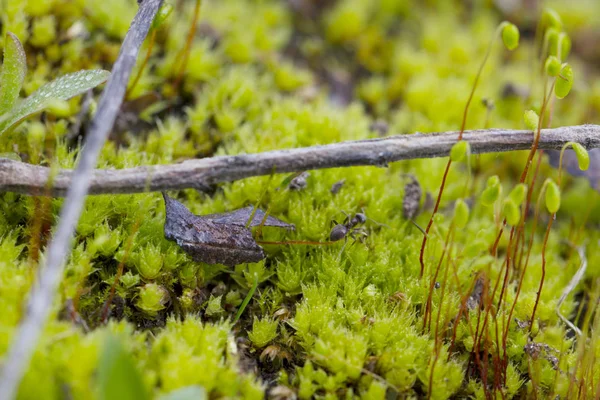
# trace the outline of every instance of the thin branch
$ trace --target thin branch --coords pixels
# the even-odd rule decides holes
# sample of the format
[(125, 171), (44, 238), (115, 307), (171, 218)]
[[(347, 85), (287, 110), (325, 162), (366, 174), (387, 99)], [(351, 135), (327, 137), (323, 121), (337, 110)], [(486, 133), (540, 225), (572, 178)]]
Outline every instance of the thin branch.
[[(125, 169), (103, 169), (94, 171), (90, 184), (90, 194), (119, 193), (132, 193), (173, 189), (194, 188), (202, 189), (215, 183), (233, 181), (250, 177), (282, 173), (298, 172), (307, 170), (368, 165), (385, 167), (390, 162), (409, 159), (441, 157), (447, 156), (452, 146), (457, 140), (458, 132), (435, 133), (393, 136), (385, 138), (343, 142), (327, 145), (234, 156), (226, 156), (189, 160), (177, 164), (140, 167)], [(31, 195), (44, 195), (44, 190), (50, 171), (46, 168), (8, 159), (0, 159), (0, 191), (9, 191)], [(490, 129), (465, 131), (463, 138), (469, 142), (473, 153), (489, 153), (531, 149), (534, 137), (533, 131), (520, 130)], [(569, 141), (578, 142), (588, 149), (600, 147), (600, 125), (581, 125), (542, 130), (539, 149), (559, 149)], [(54, 179), (52, 196), (63, 196), (72, 184), (72, 171), (62, 169)], [(153, 174), (148, 187), (148, 173)]]
[(560, 319), (579, 336), (580, 338), (582, 334), (581, 330), (577, 327), (568, 319), (562, 314), (560, 310), (563, 303), (568, 296), (577, 286), (582, 280), (587, 268), (587, 258), (585, 253), (585, 249), (583, 246), (577, 248), (580, 260), (580, 267), (573, 276), (569, 283), (565, 288), (562, 293), (557, 303), (556, 308), (556, 312)]
[(90, 185), (90, 179), (99, 154), (113, 125), (123, 99), (129, 78), (140, 48), (147, 34), (152, 21), (163, 0), (143, 0), (126, 36), (122, 45), (121, 50), (98, 106), (98, 110), (91, 123), (91, 127), (76, 169), (69, 180), (69, 185), (64, 204), (61, 210), (59, 223), (45, 257), (45, 266), (40, 266), (40, 275), (36, 286), (34, 286), (23, 318), (17, 331), (13, 332), (13, 340), (4, 363), (0, 380), (0, 400), (12, 400), (15, 396), (22, 378), (27, 368), (41, 333), (52, 308), (58, 285), (63, 275), (64, 263), (69, 251), (73, 234), (83, 206), (84, 200)]

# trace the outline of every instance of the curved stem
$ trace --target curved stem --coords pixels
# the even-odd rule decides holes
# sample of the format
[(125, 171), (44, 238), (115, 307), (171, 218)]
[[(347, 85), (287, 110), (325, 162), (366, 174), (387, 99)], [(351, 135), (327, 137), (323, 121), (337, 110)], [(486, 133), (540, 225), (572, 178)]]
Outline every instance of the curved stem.
[(569, 146), (573, 147), (573, 142), (567, 142), (561, 149), (559, 158), (558, 175), (557, 182), (559, 187), (560, 187), (562, 180), (562, 173), (563, 157), (566, 150)]

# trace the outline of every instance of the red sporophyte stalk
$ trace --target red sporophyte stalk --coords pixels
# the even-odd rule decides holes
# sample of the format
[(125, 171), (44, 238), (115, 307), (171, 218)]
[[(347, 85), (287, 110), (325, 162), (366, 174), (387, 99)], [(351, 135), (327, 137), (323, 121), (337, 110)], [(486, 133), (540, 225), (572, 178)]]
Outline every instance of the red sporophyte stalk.
[(442, 253), (436, 269), (434, 274), (431, 278), (429, 288), (428, 296), (426, 302), (426, 306), (424, 316), (423, 326), (423, 330), (427, 329), (431, 329), (431, 313), (432, 301), (435, 283), (437, 279), (442, 264), (447, 252), (448, 252), (448, 247), (451, 235), (454, 229), (454, 225), (452, 222), (447, 233)]
[[(469, 108), (480, 79), (483, 69), (491, 53), (493, 43), (502, 31), (506, 24), (504, 21), (498, 27), (494, 33), (482, 62), (479, 67), (463, 112), (461, 127), (457, 141), (462, 141), (464, 131), (465, 131)], [(424, 254), (430, 230), (433, 224), (434, 218), (438, 211), (441, 200), (444, 190), (448, 174), (452, 163), (452, 159), (449, 159), (445, 168), (438, 194), (432, 214), (426, 228), (421, 247), (419, 256), (420, 268), (420, 278), (423, 277), (425, 268), (424, 259)]]
[(174, 84), (175, 90), (179, 87), (183, 78), (188, 62), (192, 44), (194, 39), (198, 23), (200, 11), (201, 4), (201, 0), (196, 0), (195, 4), (193, 17), (188, 34), (186, 40), (185, 47), (179, 55), (178, 60), (181, 58), (178, 71)]

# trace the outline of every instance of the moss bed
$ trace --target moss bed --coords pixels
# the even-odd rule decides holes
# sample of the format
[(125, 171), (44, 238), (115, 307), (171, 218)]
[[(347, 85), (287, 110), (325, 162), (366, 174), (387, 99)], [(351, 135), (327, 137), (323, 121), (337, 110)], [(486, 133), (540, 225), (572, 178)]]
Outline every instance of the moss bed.
[[(287, 190), (283, 175), (251, 178), (212, 187), (168, 192), (196, 214), (224, 212), (255, 204), (297, 227), (291, 234), (265, 227), (260, 241), (328, 241), (333, 222), (362, 211), (367, 217), (362, 233), (332, 245), (264, 245), (268, 257), (262, 262), (228, 267), (195, 262), (164, 234), (165, 209), (161, 193), (88, 196), (53, 311), (19, 391), (18, 399), (107, 398), (106, 385), (118, 385), (113, 393), (127, 393), (130, 380), (105, 382), (97, 371), (115, 337), (134, 367), (123, 374), (141, 377), (143, 389), (151, 398), (257, 398), (434, 398), (593, 398), (600, 395), (600, 316), (595, 312), (600, 294), (599, 197), (587, 179), (563, 173), (561, 206), (545, 245), (545, 279), (533, 323), (531, 319), (542, 274), (544, 235), (550, 216), (542, 205), (536, 229), (530, 223), (541, 186), (548, 177), (557, 180), (558, 171), (543, 153), (529, 205), (523, 239), (509, 272), (503, 298), (490, 292), (504, 277), (506, 259), (514, 250), (507, 225), (494, 253), (492, 249), (507, 211), (503, 199), (513, 199), (528, 151), (473, 156), (452, 165), (424, 254), (425, 275), (420, 279), (420, 250), (424, 235), (407, 217), (405, 196), (417, 182), (422, 191), (413, 222), (427, 227), (448, 158), (396, 162), (385, 168), (361, 167), (311, 171), (302, 190)], [(550, 127), (600, 122), (599, 37), (600, 1), (547, 1), (554, 13), (507, 1), (286, 0), (203, 0), (187, 63), (181, 61), (196, 2), (173, 1), (174, 12), (155, 30), (149, 58), (100, 156), (99, 169), (173, 163), (192, 158), (248, 153), (391, 135), (457, 130), (480, 63), (498, 24), (505, 19), (520, 27), (520, 47), (509, 52), (496, 40), (469, 110), (467, 129), (494, 127), (525, 129), (524, 111), (542, 109), (544, 75), (536, 54), (541, 37), (535, 35), (558, 16), (573, 45), (567, 59), (575, 75), (572, 92), (563, 100), (552, 99)], [(24, 45), (29, 66), (21, 95), (28, 95), (57, 76), (83, 69), (111, 69), (138, 4), (133, 0), (3, 0), (1, 33), (14, 32)], [(0, 354), (7, 353), (63, 199), (29, 196), (0, 192)], [(0, 152), (43, 166), (73, 168), (101, 89), (96, 89), (82, 129), (74, 131), (82, 104), (81, 96), (33, 117), (0, 138)], [(583, 247), (589, 269), (560, 310), (584, 332), (579, 337), (555, 313), (558, 299), (580, 265), (577, 247)], [(492, 183), (502, 190), (491, 206), (483, 194)], [(151, 39), (146, 40), (134, 76), (140, 69)], [(518, 286), (527, 252), (528, 264), (516, 302)], [(125, 273), (114, 284), (120, 263)], [(331, 186), (343, 180), (337, 194)]]

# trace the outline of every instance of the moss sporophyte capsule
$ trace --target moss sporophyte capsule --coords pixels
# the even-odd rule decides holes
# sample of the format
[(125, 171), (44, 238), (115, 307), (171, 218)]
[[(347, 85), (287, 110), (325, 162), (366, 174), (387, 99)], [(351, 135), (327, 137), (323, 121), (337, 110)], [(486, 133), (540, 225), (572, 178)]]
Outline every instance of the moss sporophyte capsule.
[(518, 28), (514, 24), (510, 23), (505, 23), (505, 24), (502, 30), (502, 38), (503, 42), (508, 50), (513, 50), (517, 48), (519, 43), (520, 36)]
[(545, 65), (545, 69), (547, 74), (552, 77), (556, 77), (560, 72), (561, 66), (561, 64), (557, 57), (553, 55), (550, 55), (546, 60)]
[(454, 223), (458, 229), (463, 229), (467, 224), (469, 219), (469, 215), (470, 211), (468, 205), (462, 199), (458, 199), (455, 204), (454, 215)]
[(470, 152), (470, 146), (468, 142), (464, 140), (461, 140), (456, 143), (453, 146), (450, 153), (450, 159), (454, 162), (459, 162), (464, 160)]
[(535, 111), (531, 110), (527, 110), (524, 114), (524, 119), (525, 125), (529, 130), (536, 131), (538, 127), (539, 121), (539, 117), (537, 113)]
[(548, 212), (552, 214), (556, 213), (560, 209), (561, 201), (561, 195), (560, 190), (557, 184), (552, 180), (548, 178), (546, 186), (545, 202)]
[(579, 168), (584, 171), (588, 169), (590, 164), (590, 158), (588, 152), (581, 144), (577, 143), (572, 143), (572, 147), (576, 155), (578, 162)]
[(557, 98), (561, 99), (567, 96), (572, 88), (573, 82), (573, 72), (572, 68), (569, 64), (565, 64), (562, 68), (559, 75), (556, 79), (555, 88), (555, 94)]
[(513, 189), (509, 194), (509, 198), (518, 206), (522, 204), (525, 199), (527, 192), (527, 185), (523, 183), (519, 183), (521, 184), (516, 185)]
[(521, 216), (520, 210), (518, 206), (516, 205), (514, 201), (509, 198), (504, 201), (503, 212), (507, 222), (509, 225), (514, 226), (518, 224), (520, 220)]

